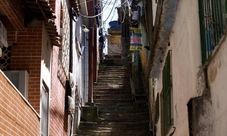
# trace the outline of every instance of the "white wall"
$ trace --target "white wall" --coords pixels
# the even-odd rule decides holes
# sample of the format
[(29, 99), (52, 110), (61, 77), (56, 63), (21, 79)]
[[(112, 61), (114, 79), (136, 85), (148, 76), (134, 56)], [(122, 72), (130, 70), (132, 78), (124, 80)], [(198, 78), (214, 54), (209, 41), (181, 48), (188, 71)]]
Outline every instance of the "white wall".
[(42, 46), (42, 50), (41, 67), (41, 82), (39, 83), (45, 82), (46, 86), (50, 87), (49, 88), (50, 90), (51, 82), (51, 56), (52, 58), (51, 52), (52, 46), (51, 42), (49, 38), (49, 34), (48, 34), (46, 29), (44, 24), (43, 27), (44, 25), (43, 29)]
[[(155, 25), (155, 21), (156, 17), (157, 6), (158, 0), (152, 0), (152, 8), (153, 12), (152, 10), (153, 14), (153, 27)], [(156, 1), (157, 1), (157, 2), (156, 3)]]
[(225, 38), (224, 37), (223, 41), (220, 46), (216, 53), (217, 53), (211, 61), (209, 65), (208, 66), (208, 77), (211, 94), (212, 106), (213, 106), (214, 114), (214, 125), (213, 123), (214, 136), (226, 136), (227, 132), (226, 125), (227, 127), (227, 104), (226, 106), (227, 100), (227, 82), (226, 84), (227, 78), (227, 45), (227, 39)]
[[(198, 0), (185, 0), (183, 1), (179, 1), (179, 3), (176, 14), (174, 23), (170, 37), (170, 46), (169, 48), (172, 52), (171, 62), (172, 82), (172, 92), (173, 90), (172, 100), (173, 125), (177, 128), (173, 136), (189, 136), (188, 121), (187, 104), (190, 98), (198, 96), (197, 90), (196, 85), (197, 87), (197, 74), (199, 70), (201, 63), (201, 59), (200, 36), (199, 18), (198, 9)], [(162, 81), (159, 77), (156, 89), (157, 93), (162, 91)], [(157, 135), (160, 136), (161, 134), (161, 127), (159, 122)]]

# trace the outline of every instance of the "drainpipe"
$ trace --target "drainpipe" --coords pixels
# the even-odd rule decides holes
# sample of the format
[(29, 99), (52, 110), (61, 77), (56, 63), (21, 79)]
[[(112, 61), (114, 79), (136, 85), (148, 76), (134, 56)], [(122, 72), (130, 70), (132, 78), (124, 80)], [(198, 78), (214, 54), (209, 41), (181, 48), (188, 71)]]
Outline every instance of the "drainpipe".
[[(89, 20), (89, 30), (90, 28), (89, 37), (89, 86), (88, 90), (89, 88), (88, 95), (88, 103), (93, 103), (93, 91), (94, 75), (95, 70), (94, 67), (94, 58), (95, 60), (94, 55), (94, 20), (95, 19), (91, 18)], [(89, 16), (93, 16), (94, 14), (94, 0), (91, 0), (91, 1), (87, 3), (88, 14)]]
[(93, 27), (93, 33), (92, 40), (94, 45), (93, 48), (94, 46), (93, 53), (93, 62), (94, 72), (93, 75), (94, 73), (93, 78), (93, 82), (97, 82), (97, 39), (96, 41), (97, 38), (96, 27)]
[(88, 99), (88, 103), (93, 103), (93, 71), (94, 73), (93, 68), (93, 60), (94, 62), (93, 57), (93, 52), (94, 48), (93, 43), (94, 45), (93, 40), (93, 38), (94, 28), (92, 27), (90, 32), (92, 33), (89, 33), (89, 38), (91, 38), (89, 41), (89, 86)]

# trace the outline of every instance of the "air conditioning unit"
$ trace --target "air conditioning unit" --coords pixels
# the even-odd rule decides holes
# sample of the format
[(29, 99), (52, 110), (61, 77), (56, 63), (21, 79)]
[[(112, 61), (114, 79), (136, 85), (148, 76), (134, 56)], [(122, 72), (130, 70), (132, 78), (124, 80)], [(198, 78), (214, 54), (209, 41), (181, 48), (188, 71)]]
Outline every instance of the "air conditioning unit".
[(7, 30), (4, 26), (0, 20), (0, 45), (1, 49), (3, 47), (8, 47), (7, 36)]
[(22, 70), (24, 71), (3, 71), (4, 73), (8, 78), (20, 92), (27, 100), (28, 98), (28, 74), (26, 70)]

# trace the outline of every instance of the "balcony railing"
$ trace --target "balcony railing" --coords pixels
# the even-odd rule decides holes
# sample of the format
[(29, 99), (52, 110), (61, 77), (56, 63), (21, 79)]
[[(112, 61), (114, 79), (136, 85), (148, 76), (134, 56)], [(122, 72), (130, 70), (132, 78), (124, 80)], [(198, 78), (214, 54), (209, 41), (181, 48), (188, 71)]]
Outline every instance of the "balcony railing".
[(224, 0), (199, 0), (199, 6), (200, 20), (201, 36), (202, 60), (204, 64), (208, 59), (209, 59), (212, 54), (212, 52), (214, 49), (218, 44), (226, 29), (227, 16), (226, 12), (227, 8), (227, 2)]

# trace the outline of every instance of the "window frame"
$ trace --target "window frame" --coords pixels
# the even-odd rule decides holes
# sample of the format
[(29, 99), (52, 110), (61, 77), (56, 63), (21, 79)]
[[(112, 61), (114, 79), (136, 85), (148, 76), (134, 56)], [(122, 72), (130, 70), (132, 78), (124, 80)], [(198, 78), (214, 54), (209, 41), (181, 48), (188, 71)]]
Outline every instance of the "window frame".
[(164, 136), (167, 134), (168, 134), (169, 130), (173, 124), (173, 120), (172, 103), (172, 82), (171, 65), (171, 51), (168, 51), (166, 58), (165, 64), (163, 69), (162, 78), (163, 87), (162, 92), (162, 102), (161, 100), (162, 106), (162, 131)]
[(201, 42), (202, 58), (202, 62), (204, 65), (206, 61), (211, 57), (213, 53), (212, 54), (213, 51), (220, 41), (220, 40), (225, 33), (227, 21), (227, 0), (199, 0), (199, 9), (200, 29)]

